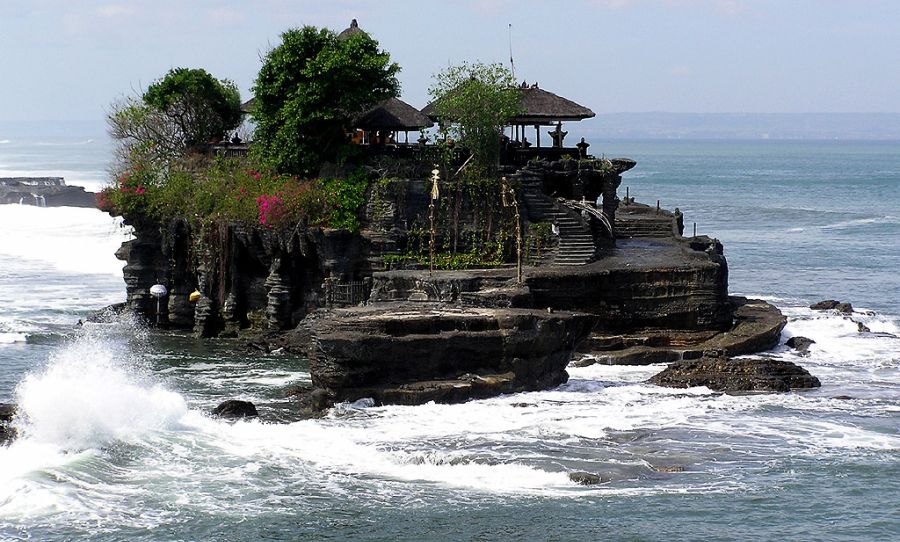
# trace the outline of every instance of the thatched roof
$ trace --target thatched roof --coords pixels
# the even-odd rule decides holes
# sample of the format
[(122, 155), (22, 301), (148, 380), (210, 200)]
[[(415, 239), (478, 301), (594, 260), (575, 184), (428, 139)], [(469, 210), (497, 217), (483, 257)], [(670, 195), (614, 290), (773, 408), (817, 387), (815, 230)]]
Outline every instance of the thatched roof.
[[(592, 110), (577, 103), (540, 88), (536, 84), (529, 86), (524, 83), (517, 88), (522, 96), (521, 105), (524, 112), (510, 120), (510, 124), (550, 124), (560, 121), (580, 120), (596, 116)], [(437, 120), (435, 112), (436, 102), (431, 102), (421, 111), (431, 118)]]
[(358, 23), (356, 19), (352, 19), (351, 23), (349, 27), (338, 34), (337, 38), (343, 40), (357, 34), (362, 34), (368, 36), (368, 34), (358, 27)]
[(255, 105), (255, 97), (243, 103), (240, 108), (241, 112), (247, 114), (252, 112)]
[(416, 130), (432, 126), (433, 122), (424, 114), (409, 104), (397, 98), (389, 98), (375, 106), (358, 117), (355, 123), (356, 127), (365, 130), (388, 130), (403, 131)]
[(522, 94), (522, 107), (524, 112), (511, 120), (511, 124), (545, 124), (558, 121), (579, 120), (594, 117), (595, 113), (590, 109), (570, 100), (540, 88), (536, 85), (526, 86), (519, 87)]

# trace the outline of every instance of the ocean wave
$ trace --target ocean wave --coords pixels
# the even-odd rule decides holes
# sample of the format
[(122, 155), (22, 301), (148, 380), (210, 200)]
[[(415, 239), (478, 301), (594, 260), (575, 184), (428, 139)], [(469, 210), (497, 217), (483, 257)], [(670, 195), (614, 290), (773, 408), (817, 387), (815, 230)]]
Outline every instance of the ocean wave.
[(835, 230), (841, 230), (859, 227), (863, 227), (872, 225), (887, 224), (900, 224), (900, 218), (894, 216), (886, 215), (885, 216), (865, 218), (849, 220), (826, 225), (818, 227), (819, 229), (828, 231)]
[(96, 141), (93, 139), (88, 139), (84, 140), (68, 141), (44, 142), (38, 142), (32, 143), (36, 146), (51, 147), (74, 146), (79, 146), (92, 144)]

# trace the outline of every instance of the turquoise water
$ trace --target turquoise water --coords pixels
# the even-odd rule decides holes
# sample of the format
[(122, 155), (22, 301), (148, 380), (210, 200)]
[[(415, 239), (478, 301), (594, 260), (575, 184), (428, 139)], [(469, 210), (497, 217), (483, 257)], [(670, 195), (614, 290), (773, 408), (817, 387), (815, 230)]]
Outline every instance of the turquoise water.
[[(21, 441), (0, 452), (0, 539), (79, 540), (885, 540), (900, 539), (900, 317), (896, 271), (900, 265), (900, 154), (897, 143), (614, 141), (592, 145), (610, 156), (630, 156), (639, 162), (622, 183), (640, 201), (683, 210), (687, 227), (723, 240), (731, 270), (731, 292), (766, 297), (790, 317), (785, 336), (804, 335), (817, 341), (805, 359), (781, 346), (769, 354), (800, 363), (824, 382), (818, 391), (775, 395), (725, 396), (704, 389), (666, 390), (641, 383), (662, 367), (572, 367), (570, 382), (556, 389), (454, 405), (374, 408), (363, 402), (337, 407), (326, 418), (289, 423), (292, 405), (282, 397), (285, 387), (309, 380), (304, 360), (237, 352), (220, 343), (152, 334), (130, 323), (72, 326), (91, 309), (124, 298), (120, 265), (110, 254), (127, 234), (107, 216), (88, 210), (0, 208), (0, 401), (16, 400), (28, 414)], [(227, 396), (251, 399), (276, 423), (215, 421), (203, 413)], [(830, 297), (852, 302), (871, 332), (859, 333), (855, 322), (804, 308), (811, 302)], [(5, 163), (16, 162), (16, 170), (44, 171), (49, 157), (29, 146), (15, 157), (0, 144), (0, 177)], [(568, 472), (596, 472), (609, 482), (585, 488), (569, 481)], [(80, 167), (87, 173), (104, 170), (99, 147)], [(78, 164), (78, 157), (53, 156), (59, 163)]]

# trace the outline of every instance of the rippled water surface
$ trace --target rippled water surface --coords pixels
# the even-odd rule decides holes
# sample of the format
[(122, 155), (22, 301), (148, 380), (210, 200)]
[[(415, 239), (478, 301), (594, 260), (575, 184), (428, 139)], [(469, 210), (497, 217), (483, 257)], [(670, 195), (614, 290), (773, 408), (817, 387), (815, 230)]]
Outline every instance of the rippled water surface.
[[(338, 406), (322, 419), (289, 422), (217, 421), (204, 414), (225, 397), (253, 400), (267, 420), (293, 420), (287, 388), (310, 380), (304, 360), (242, 351), (233, 344), (151, 333), (130, 322), (73, 325), (91, 310), (125, 298), (119, 263), (111, 254), (127, 234), (107, 216), (89, 210), (0, 207), (0, 401), (16, 401), (27, 416), (20, 421), (21, 440), (0, 451), (0, 539), (69, 540), (836, 540), (888, 540), (900, 538), (900, 317), (896, 271), (900, 262), (900, 154), (893, 143), (619, 142), (606, 144), (607, 156), (632, 156), (639, 164), (622, 183), (641, 201), (682, 209), (688, 227), (720, 238), (726, 246), (733, 292), (763, 297), (781, 307), (790, 320), (784, 336), (803, 335), (816, 341), (805, 358), (782, 346), (768, 354), (800, 363), (823, 381), (823, 388), (803, 393), (731, 396), (703, 389), (669, 390), (642, 383), (662, 366), (570, 368), (570, 381), (559, 388), (455, 405), (372, 407), (366, 401)], [(868, 333), (843, 317), (805, 309), (810, 302), (829, 297), (853, 302)], [(572, 472), (598, 473), (603, 484), (579, 486), (567, 477)]]

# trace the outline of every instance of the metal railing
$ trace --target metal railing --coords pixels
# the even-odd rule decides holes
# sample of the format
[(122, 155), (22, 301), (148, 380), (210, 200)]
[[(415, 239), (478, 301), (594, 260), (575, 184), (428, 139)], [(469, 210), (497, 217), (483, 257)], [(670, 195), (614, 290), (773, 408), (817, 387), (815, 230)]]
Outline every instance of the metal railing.
[(342, 282), (336, 278), (327, 278), (323, 285), (325, 292), (325, 299), (328, 306), (332, 307), (336, 306), (340, 307), (353, 306), (367, 302), (370, 296), (372, 288), (372, 279), (368, 277), (361, 281)]

